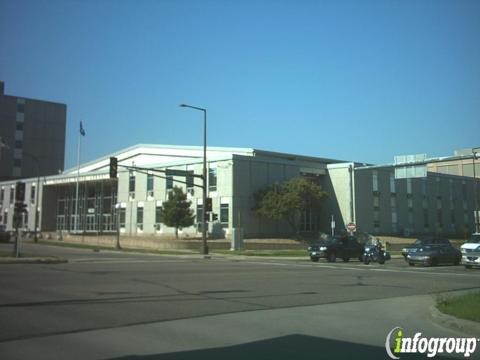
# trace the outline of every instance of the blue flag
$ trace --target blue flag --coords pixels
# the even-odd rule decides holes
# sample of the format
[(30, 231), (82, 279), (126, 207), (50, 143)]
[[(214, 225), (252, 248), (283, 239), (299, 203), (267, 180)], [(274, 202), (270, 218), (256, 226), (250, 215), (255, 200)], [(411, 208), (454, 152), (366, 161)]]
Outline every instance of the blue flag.
[(85, 136), (85, 131), (83, 127), (82, 121), (80, 121), (80, 134), (83, 136)]

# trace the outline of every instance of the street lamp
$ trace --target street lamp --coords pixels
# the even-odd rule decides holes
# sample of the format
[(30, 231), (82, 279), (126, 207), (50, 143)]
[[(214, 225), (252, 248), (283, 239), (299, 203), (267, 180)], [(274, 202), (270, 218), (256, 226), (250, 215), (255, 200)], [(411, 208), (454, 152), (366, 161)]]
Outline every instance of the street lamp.
[(203, 194), (202, 209), (203, 207), (202, 216), (202, 253), (206, 256), (208, 253), (208, 249), (206, 237), (207, 237), (206, 213), (207, 185), (207, 175), (206, 158), (207, 136), (207, 110), (203, 108), (193, 106), (185, 104), (180, 104), (179, 107), (189, 108), (200, 111), (204, 112), (204, 137), (203, 160)]
[(479, 233), (480, 232), (479, 227), (479, 211), (478, 207), (477, 190), (476, 174), (475, 163), (476, 158), (480, 155), (479, 154), (478, 150), (480, 150), (480, 147), (475, 147), (477, 148), (472, 148), (472, 157), (473, 171), (473, 175), (474, 201), (475, 207), (474, 211), (475, 217), (475, 233)]

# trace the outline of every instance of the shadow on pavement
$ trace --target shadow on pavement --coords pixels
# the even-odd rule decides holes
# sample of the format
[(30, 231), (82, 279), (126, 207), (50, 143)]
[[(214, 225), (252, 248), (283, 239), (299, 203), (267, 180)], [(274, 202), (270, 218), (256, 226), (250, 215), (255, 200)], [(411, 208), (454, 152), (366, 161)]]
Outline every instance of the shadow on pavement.
[[(384, 347), (378, 347), (303, 335), (290, 335), (277, 338), (264, 340), (232, 346), (172, 353), (147, 355), (134, 355), (108, 359), (112, 360), (197, 360), (201, 359), (218, 360), (235, 360), (272, 359), (278, 360), (319, 359), (390, 359)], [(401, 354), (400, 359), (427, 359), (426, 354), (421, 355)], [(435, 359), (451, 359), (448, 357), (436, 356)]]

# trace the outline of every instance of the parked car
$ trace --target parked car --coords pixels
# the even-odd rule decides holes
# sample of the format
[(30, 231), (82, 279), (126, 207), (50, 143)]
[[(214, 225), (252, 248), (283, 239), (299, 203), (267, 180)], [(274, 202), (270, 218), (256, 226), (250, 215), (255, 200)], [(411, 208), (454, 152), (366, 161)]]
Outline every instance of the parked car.
[(480, 233), (473, 233), (469, 241), (462, 245), (461, 248), (462, 258), (461, 262), (468, 270), (474, 266), (480, 267)]
[(462, 256), (461, 252), (449, 243), (443, 243), (439, 244), (433, 244), (421, 245), (416, 248), (416, 251), (410, 251), (407, 255), (407, 261), (410, 266), (414, 266), (416, 264), (421, 264), (427, 266), (431, 266), (451, 264), (456, 265), (460, 264)]
[(0, 242), (9, 242), (10, 240), (10, 233), (6, 231), (6, 229), (5, 225), (1, 224), (0, 225)]
[(322, 241), (315, 245), (310, 246), (308, 249), (311, 261), (318, 262), (320, 258), (324, 258), (331, 262), (335, 262), (338, 257), (347, 263), (352, 258), (361, 260), (363, 255), (364, 247), (358, 242), (354, 236), (346, 236), (340, 237), (330, 237), (326, 240)]
[(438, 245), (443, 244), (443, 245), (447, 244), (450, 245), (450, 243), (448, 239), (440, 237), (430, 236), (427, 236), (419, 238), (412, 244), (407, 246), (402, 249), (402, 254), (405, 260), (408, 262), (407, 257), (410, 253), (414, 253), (424, 246), (429, 245)]

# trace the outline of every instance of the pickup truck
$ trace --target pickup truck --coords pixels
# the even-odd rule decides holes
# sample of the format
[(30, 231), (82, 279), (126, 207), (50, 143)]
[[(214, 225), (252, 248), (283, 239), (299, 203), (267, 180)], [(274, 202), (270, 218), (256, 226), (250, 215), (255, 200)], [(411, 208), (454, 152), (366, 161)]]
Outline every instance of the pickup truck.
[(353, 258), (362, 260), (363, 250), (364, 252), (364, 246), (360, 244), (354, 236), (345, 236), (341, 237), (331, 237), (307, 248), (312, 262), (318, 262), (320, 258), (325, 258), (329, 262), (335, 262), (337, 258), (339, 258), (346, 262)]

